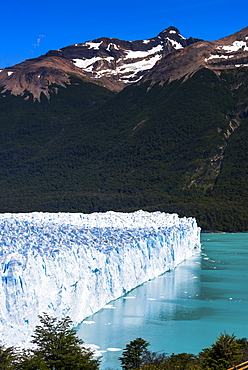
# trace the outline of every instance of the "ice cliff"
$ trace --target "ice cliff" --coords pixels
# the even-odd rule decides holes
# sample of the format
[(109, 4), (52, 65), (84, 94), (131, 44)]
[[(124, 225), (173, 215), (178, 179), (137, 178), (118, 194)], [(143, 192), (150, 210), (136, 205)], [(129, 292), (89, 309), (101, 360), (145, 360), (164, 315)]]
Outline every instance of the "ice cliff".
[(37, 316), (45, 312), (52, 316), (60, 318), (68, 314), (75, 324), (102, 308), (108, 302), (119, 297), (140, 284), (159, 275), (166, 271), (174, 268), (200, 248), (200, 231), (194, 218), (180, 218), (175, 214), (167, 214), (159, 212), (150, 213), (142, 211), (131, 213), (118, 213), (112, 212), (87, 214), (53, 213), (0, 214), (0, 250), (1, 272), (0, 301), (0, 341), (7, 345), (26, 345), (38, 320)]

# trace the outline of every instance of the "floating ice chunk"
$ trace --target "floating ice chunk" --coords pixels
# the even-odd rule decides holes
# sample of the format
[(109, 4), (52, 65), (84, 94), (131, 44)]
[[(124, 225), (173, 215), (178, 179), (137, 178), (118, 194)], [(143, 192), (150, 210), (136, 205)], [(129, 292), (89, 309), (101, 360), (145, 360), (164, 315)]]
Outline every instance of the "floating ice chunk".
[(127, 297), (123, 297), (123, 299), (136, 299), (136, 296), (125, 296)]
[(98, 357), (102, 355), (102, 353), (106, 353), (108, 351), (104, 350), (100, 350), (100, 346), (93, 344), (84, 344), (84, 347), (87, 348), (93, 352), (94, 356), (94, 357)]
[(95, 324), (95, 321), (89, 321), (85, 320), (84, 319), (83, 324), (87, 324), (90, 325)]
[(107, 351), (113, 351), (111, 352), (118, 351), (122, 351), (122, 349), (120, 348), (107, 348)]
[(115, 307), (113, 305), (109, 304), (107, 305), (106, 305), (102, 308), (109, 309), (115, 309)]
[(100, 349), (100, 346), (99, 346), (95, 344), (85, 344), (83, 345), (87, 348), (90, 348), (92, 350), (96, 350)]

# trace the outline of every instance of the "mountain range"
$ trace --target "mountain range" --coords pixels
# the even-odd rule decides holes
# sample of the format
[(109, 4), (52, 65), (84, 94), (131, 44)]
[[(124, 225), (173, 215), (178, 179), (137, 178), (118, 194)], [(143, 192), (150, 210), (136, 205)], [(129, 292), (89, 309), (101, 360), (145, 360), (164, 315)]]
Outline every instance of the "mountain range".
[(149, 211), (175, 212), (182, 216), (195, 216), (203, 230), (224, 231), (248, 231), (248, 225), (248, 145), (248, 27), (232, 35), (216, 41), (206, 41), (192, 37), (185, 40), (176, 27), (170, 27), (149, 40), (127, 41), (104, 37), (56, 50), (49, 51), (43, 56), (0, 70), (0, 121), (1, 125), (0, 146), (0, 212), (58, 211), (85, 212), (113, 210), (127, 212), (142, 208)]

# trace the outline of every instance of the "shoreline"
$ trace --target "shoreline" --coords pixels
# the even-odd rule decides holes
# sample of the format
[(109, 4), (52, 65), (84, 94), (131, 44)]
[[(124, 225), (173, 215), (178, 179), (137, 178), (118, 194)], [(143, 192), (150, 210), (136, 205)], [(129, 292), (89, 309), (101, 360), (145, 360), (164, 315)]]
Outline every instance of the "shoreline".
[(248, 231), (222, 231), (206, 230), (201, 230), (201, 233), (219, 233), (224, 234), (231, 233), (235, 234), (233, 233), (248, 233)]

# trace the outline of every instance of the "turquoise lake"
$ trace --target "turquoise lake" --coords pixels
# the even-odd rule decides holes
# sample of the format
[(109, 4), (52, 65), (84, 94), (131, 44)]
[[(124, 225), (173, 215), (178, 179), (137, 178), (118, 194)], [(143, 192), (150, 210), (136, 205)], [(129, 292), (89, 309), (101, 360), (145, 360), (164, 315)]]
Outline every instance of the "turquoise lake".
[(85, 343), (97, 346), (102, 356), (101, 369), (121, 369), (118, 358), (122, 353), (122, 349), (132, 340), (140, 336), (150, 343), (149, 350), (163, 352), (168, 354), (185, 352), (197, 354), (202, 349), (210, 346), (221, 333), (235, 334), (237, 338), (248, 337), (248, 234), (244, 233), (230, 234), (217, 234), (203, 233), (201, 237), (202, 248), (201, 252), (181, 264), (173, 271), (167, 272), (161, 276), (138, 287), (122, 297), (112, 302), (97, 313), (88, 318), (79, 326), (77, 334)]

